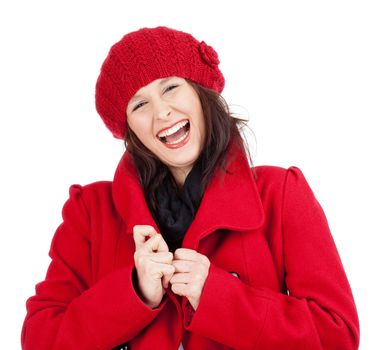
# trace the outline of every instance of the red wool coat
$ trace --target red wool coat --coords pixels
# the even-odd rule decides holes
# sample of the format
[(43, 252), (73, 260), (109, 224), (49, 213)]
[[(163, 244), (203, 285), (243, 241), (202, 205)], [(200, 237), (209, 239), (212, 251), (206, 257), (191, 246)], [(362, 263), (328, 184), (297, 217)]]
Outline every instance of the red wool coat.
[(56, 231), (51, 244), (50, 255), (52, 260), (44, 281), (36, 285), (36, 294), (27, 300), (27, 314), (23, 325), (21, 341), (23, 350), (109, 349), (128, 341), (132, 350), (149, 349), (176, 350), (182, 340), (185, 350), (215, 349), (286, 349), (329, 349), (333, 350), (357, 349), (359, 341), (359, 325), (354, 299), (322, 208), (315, 197), (299, 167), (256, 166), (258, 180), (254, 178), (244, 153), (231, 148), (230, 153), (229, 173), (221, 178), (217, 173), (206, 190), (195, 218), (185, 236), (182, 247), (193, 249), (207, 256), (211, 263), (198, 308), (194, 311), (187, 298), (175, 295), (169, 287), (159, 307), (152, 310), (141, 301), (133, 287), (134, 255), (135, 246), (132, 233), (133, 226), (138, 224), (151, 225), (159, 232), (147, 206), (130, 156), (125, 152), (118, 166), (113, 182), (101, 181), (83, 186), (72, 185), (62, 211), (63, 221)]

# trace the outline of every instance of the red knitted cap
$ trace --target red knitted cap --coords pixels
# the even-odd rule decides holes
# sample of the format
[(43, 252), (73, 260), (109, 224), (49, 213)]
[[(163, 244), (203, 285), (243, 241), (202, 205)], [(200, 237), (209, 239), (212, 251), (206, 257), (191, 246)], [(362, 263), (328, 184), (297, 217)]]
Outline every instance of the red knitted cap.
[(115, 138), (124, 139), (126, 128), (126, 110), (128, 102), (139, 89), (156, 79), (172, 76), (177, 76), (191, 80), (203, 86), (221, 93), (226, 82), (218, 66), (220, 62), (216, 51), (203, 41), (199, 42), (190, 34), (163, 26), (153, 28), (143, 28), (127, 34), (110, 48), (108, 55), (102, 65), (100, 73), (96, 83), (95, 102), (97, 111)]

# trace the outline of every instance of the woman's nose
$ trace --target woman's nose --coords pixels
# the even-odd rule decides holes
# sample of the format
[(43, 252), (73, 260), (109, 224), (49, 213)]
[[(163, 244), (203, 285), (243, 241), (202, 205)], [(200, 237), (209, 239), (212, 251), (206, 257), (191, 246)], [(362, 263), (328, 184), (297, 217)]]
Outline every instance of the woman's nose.
[(164, 120), (164, 119), (168, 119), (170, 118), (171, 110), (170, 106), (166, 103), (160, 100), (154, 105), (156, 118)]

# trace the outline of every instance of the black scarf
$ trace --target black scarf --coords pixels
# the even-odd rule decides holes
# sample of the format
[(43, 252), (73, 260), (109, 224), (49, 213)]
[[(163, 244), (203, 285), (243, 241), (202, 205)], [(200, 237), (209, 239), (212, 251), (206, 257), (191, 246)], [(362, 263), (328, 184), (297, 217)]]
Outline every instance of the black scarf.
[(184, 236), (193, 219), (199, 207), (202, 197), (202, 190), (201, 181), (203, 164), (200, 158), (194, 165), (186, 178), (182, 188), (178, 189), (173, 181), (169, 172), (162, 183), (155, 192), (156, 200), (158, 204), (156, 211), (152, 210), (152, 214), (156, 221), (163, 237), (168, 245), (170, 252), (174, 252), (177, 248), (181, 247)]

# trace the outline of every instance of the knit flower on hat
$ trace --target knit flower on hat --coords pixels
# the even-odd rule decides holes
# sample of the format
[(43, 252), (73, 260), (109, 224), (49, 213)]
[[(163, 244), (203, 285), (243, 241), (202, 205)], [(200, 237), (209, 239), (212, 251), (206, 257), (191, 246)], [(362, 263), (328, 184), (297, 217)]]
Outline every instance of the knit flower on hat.
[(201, 57), (207, 64), (213, 68), (217, 66), (220, 63), (217, 52), (210, 46), (208, 45), (203, 41), (201, 41), (199, 45), (199, 52)]

